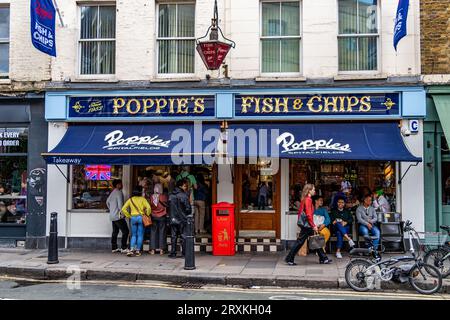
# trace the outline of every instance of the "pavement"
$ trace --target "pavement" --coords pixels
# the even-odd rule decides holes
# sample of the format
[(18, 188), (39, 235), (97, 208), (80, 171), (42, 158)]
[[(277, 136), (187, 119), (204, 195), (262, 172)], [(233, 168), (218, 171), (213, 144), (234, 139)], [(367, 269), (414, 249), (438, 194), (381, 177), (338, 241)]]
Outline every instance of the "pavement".
[[(285, 252), (270, 253), (238, 253), (234, 256), (215, 256), (205, 253), (196, 253), (195, 258), (196, 270), (184, 270), (184, 258), (171, 259), (166, 255), (150, 255), (146, 253), (139, 257), (128, 257), (124, 254), (94, 251), (67, 249), (59, 250), (59, 264), (47, 264), (48, 251), (44, 250), (36, 250), (0, 248), (0, 276), (29, 278), (39, 280), (55, 280), (72, 279), (74, 274), (79, 275), (82, 281), (94, 280), (99, 281), (125, 281), (129, 282), (152, 281), (160, 281), (194, 287), (203, 284), (211, 284), (247, 287), (263, 286), (288, 288), (295, 287), (326, 289), (348, 288), (344, 278), (345, 268), (350, 258), (344, 253), (344, 258), (339, 260), (329, 255), (334, 261), (328, 265), (320, 265), (316, 256), (311, 254), (306, 257), (297, 256), (295, 260), (298, 265), (294, 266), (289, 266), (284, 263)], [(397, 290), (413, 290), (408, 284), (398, 285), (391, 282), (382, 282), (382, 289)], [(450, 293), (450, 279), (444, 279), (442, 293)], [(384, 254), (383, 259), (390, 255)]]

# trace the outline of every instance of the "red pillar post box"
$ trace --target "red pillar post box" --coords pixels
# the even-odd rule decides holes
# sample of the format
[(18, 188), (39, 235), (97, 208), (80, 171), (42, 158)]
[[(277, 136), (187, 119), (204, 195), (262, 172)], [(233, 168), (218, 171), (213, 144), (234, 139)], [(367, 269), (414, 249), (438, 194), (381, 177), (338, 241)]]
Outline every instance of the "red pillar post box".
[(213, 255), (221, 255), (226, 256), (235, 255), (235, 239), (234, 204), (223, 202), (212, 205), (212, 233)]

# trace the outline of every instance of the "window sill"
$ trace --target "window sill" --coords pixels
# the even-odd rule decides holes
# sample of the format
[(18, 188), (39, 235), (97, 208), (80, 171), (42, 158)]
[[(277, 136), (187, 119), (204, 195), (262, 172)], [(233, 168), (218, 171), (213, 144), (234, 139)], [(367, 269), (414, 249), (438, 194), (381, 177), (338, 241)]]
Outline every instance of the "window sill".
[(92, 213), (109, 213), (109, 211), (108, 210), (100, 209), (72, 209), (67, 211), (70, 213), (87, 213), (85, 214)]
[(11, 84), (11, 79), (4, 77), (6, 78), (0, 78), (0, 84)]
[(334, 80), (337, 81), (360, 80), (384, 80), (388, 78), (387, 75), (383, 74), (379, 74), (373, 73), (375, 74), (341, 74), (334, 77)]
[(114, 76), (115, 77), (101, 77), (91, 76), (87, 76), (85, 77), (78, 77), (70, 80), (69, 82), (80, 83), (85, 82), (89, 82), (108, 83), (116, 83), (120, 81)]
[(258, 82), (306, 82), (306, 77), (300, 77), (302, 76), (296, 77), (292, 77), (274, 76), (272, 77), (264, 76), (263, 77), (259, 77), (255, 78), (255, 81)]
[(165, 78), (163, 77), (159, 77), (151, 80), (150, 82), (160, 83), (165, 82), (200, 82), (201, 80), (201, 78), (197, 77), (178, 77), (180, 78), (174, 77), (169, 77)]

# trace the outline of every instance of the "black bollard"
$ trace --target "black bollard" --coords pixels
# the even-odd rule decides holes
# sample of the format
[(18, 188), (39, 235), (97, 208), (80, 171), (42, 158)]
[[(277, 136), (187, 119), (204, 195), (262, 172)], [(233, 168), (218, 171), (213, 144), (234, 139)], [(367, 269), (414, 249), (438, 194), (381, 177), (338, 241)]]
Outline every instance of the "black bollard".
[(196, 269), (195, 264), (194, 248), (194, 244), (193, 223), (194, 223), (193, 219), (193, 215), (189, 215), (188, 217), (187, 215), (187, 222), (185, 236), (185, 265), (184, 269), (187, 270), (192, 270)]
[(48, 259), (47, 264), (55, 264), (59, 263), (58, 256), (58, 245), (57, 224), (57, 215), (56, 211), (51, 213), (50, 224), (49, 242), (48, 251)]

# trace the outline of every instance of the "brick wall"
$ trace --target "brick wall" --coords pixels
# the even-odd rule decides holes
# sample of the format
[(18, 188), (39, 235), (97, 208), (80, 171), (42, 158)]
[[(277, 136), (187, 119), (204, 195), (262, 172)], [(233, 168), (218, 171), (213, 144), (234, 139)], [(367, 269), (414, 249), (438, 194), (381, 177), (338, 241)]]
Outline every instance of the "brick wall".
[(422, 72), (424, 75), (437, 74), (450, 74), (450, 0), (421, 0), (420, 8), (421, 16), (421, 36)]

